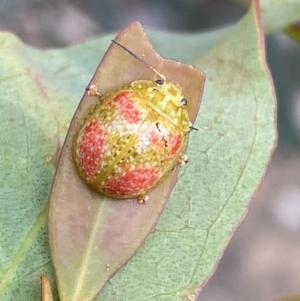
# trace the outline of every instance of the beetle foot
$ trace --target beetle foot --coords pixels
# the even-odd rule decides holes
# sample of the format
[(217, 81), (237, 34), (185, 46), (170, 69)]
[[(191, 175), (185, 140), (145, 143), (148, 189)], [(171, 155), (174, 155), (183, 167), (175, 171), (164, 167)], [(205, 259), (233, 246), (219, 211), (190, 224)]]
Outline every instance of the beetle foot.
[(186, 154), (181, 154), (179, 157), (178, 163), (180, 164), (178, 165), (183, 165), (187, 163), (188, 163), (188, 159)]
[(138, 198), (138, 202), (142, 204), (146, 204), (149, 198), (148, 195), (144, 194), (142, 196), (141, 194)]
[(96, 85), (91, 85), (91, 86), (86, 88), (87, 92), (88, 90), (88, 95), (91, 96), (96, 96), (100, 97), (101, 95)]

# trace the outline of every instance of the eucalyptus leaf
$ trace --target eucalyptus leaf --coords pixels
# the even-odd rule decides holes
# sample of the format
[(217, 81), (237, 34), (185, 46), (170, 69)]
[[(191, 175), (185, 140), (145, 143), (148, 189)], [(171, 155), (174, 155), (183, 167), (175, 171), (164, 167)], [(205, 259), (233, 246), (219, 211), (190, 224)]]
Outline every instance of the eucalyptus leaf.
[[(149, 38), (158, 53), (195, 65), (208, 74), (203, 101), (196, 123), (201, 131), (192, 133), (188, 149), (189, 163), (181, 172), (170, 200), (156, 228), (129, 262), (113, 276), (95, 300), (183, 300), (195, 298), (199, 293), (199, 288), (211, 274), (228, 240), (246, 212), (248, 204), (260, 182), (270, 158), (276, 140), (275, 99), (272, 83), (265, 61), (263, 35), (257, 1), (254, 6), (244, 18), (228, 32), (228, 29), (216, 36), (217, 44), (207, 52), (213, 42), (207, 34), (187, 35), (177, 35), (173, 45), (172, 34), (164, 34), (163, 39), (159, 32), (149, 32)], [(11, 34), (2, 32), (0, 36), (1, 122), (2, 128), (0, 158), (1, 171), (0, 176), (1, 181), (0, 242), (1, 247), (0, 268), (0, 300), (39, 300), (38, 274), (47, 274), (54, 281), (46, 236), (47, 203), (55, 170), (55, 165), (71, 119), (86, 86), (110, 43), (111, 35), (68, 48), (43, 51), (25, 45)], [(273, 22), (278, 21), (275, 15)]]

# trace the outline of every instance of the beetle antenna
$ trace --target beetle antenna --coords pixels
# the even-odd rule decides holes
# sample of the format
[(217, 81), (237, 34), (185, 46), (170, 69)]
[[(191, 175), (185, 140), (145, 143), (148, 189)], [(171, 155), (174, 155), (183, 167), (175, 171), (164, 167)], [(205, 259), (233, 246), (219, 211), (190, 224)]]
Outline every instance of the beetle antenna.
[(199, 129), (195, 127), (191, 126), (190, 127), (189, 126), (190, 130), (194, 130), (199, 131)]
[(115, 40), (110, 40), (114, 43), (120, 47), (135, 58), (136, 59), (142, 63), (150, 69), (155, 73), (161, 78), (164, 80), (166, 80), (165, 76), (161, 74), (156, 70), (140, 57), (135, 54), (126, 47)]

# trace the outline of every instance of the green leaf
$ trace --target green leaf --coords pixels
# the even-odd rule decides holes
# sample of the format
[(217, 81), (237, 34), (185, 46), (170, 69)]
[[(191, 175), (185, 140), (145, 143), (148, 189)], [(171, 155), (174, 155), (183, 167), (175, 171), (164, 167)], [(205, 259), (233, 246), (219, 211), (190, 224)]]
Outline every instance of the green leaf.
[(296, 23), (286, 28), (284, 32), (291, 38), (299, 44), (300, 42), (300, 22)]
[[(274, 92), (265, 61), (261, 27), (257, 4), (203, 59), (202, 55), (213, 44), (208, 35), (176, 35), (174, 42), (171, 34), (149, 33), (149, 37), (156, 50), (163, 55), (194, 64), (206, 72), (207, 80), (203, 102), (197, 121), (200, 133), (192, 133), (188, 150), (190, 164), (181, 171), (178, 183), (166, 208), (155, 230), (125, 267), (118, 271), (109, 281), (95, 300), (185, 300), (199, 294), (198, 287), (211, 273), (227, 241), (245, 213), (248, 203), (263, 175), (275, 142)], [(54, 173), (54, 165), (50, 162), (51, 155), (55, 163), (69, 123), (86, 85), (110, 42), (111, 35), (67, 49), (40, 51), (27, 46), (8, 33), (0, 33), (1, 123), (2, 127), (0, 161), (1, 169), (0, 176), (1, 180), (0, 243), (1, 247), (0, 268), (0, 300), (39, 300), (38, 274), (44, 273), (53, 278), (46, 237), (46, 222), (47, 202)]]
[(300, 16), (300, 2), (297, 0), (261, 0), (260, 3), (263, 19), (264, 28), (266, 33), (271, 33), (285, 28), (289, 25), (299, 20)]
[(300, 301), (300, 297), (299, 295), (297, 296), (291, 296), (278, 299), (274, 300), (275, 301)]
[(136, 300), (185, 300), (189, 295), (191, 299), (199, 294), (199, 284), (205, 281), (219, 257), (220, 251), (245, 212), (247, 205), (263, 174), (276, 140), (275, 125), (275, 98), (264, 56), (264, 47), (257, 6), (232, 30), (233, 31), (201, 60), (194, 59), (194, 63), (207, 73), (207, 78), (203, 101), (196, 124), (199, 128), (208, 129), (192, 135), (188, 150), (189, 165), (182, 173), (169, 202), (155, 230), (127, 265), (114, 276), (100, 294), (99, 300), (106, 300), (112, 296), (114, 300), (131, 299), (135, 296)]
[[(284, 29), (290, 25), (296, 22), (300, 19), (300, 2), (297, 0), (259, 0), (263, 20), (264, 28), (265, 33), (269, 34)], [(237, 0), (235, 1), (247, 7), (251, 5), (251, 0)]]

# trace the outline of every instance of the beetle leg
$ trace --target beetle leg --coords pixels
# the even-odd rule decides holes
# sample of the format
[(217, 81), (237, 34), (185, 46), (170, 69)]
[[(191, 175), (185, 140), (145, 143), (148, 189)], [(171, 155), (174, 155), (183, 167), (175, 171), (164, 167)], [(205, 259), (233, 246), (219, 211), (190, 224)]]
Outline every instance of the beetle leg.
[(146, 204), (149, 198), (148, 195), (144, 194), (139, 196), (138, 197), (138, 202), (142, 204)]
[(179, 156), (178, 163), (179, 165), (183, 165), (187, 163), (188, 163), (188, 159), (186, 154), (182, 154)]
[(96, 85), (91, 85), (90, 87), (86, 87), (86, 91), (88, 91), (88, 95), (91, 96), (96, 96), (100, 97), (101, 95)]

